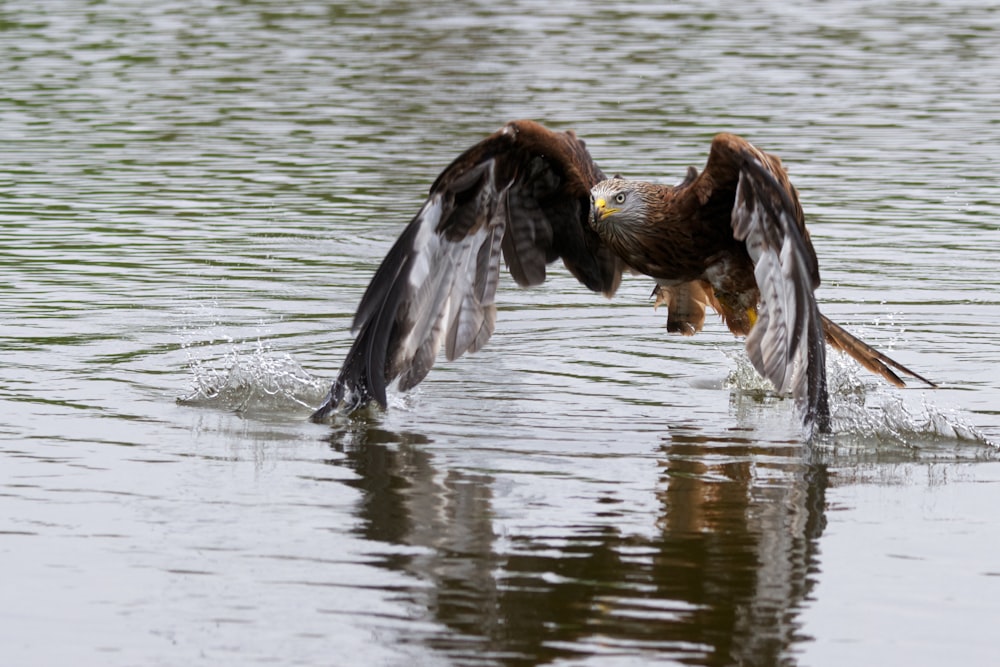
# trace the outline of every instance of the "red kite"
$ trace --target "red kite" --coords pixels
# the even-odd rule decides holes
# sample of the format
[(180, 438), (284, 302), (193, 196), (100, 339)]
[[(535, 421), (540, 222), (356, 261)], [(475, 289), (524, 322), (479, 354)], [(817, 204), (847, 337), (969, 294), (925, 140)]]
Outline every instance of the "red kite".
[(611, 297), (626, 270), (654, 278), (656, 303), (667, 305), (667, 330), (691, 336), (702, 328), (708, 305), (719, 313), (734, 335), (746, 336), (746, 349), (753, 366), (782, 393), (791, 392), (802, 411), (806, 429), (830, 430), (824, 340), (898, 387), (904, 384), (893, 369), (935, 386), (847, 332), (819, 313), (813, 293), (820, 283), (818, 265), (797, 194), (778, 158), (729, 133), (714, 137), (704, 171), (689, 168), (686, 178), (676, 187), (604, 176), (574, 132), (554, 132), (533, 121), (512, 121), (459, 156), (437, 177), (424, 204), (382, 261), (362, 299), (352, 324), (357, 336), (326, 401), (311, 417), (320, 422), (337, 409), (353, 410), (375, 401), (385, 409), (387, 385), (397, 379), (400, 391), (411, 389), (427, 375), (443, 343), (448, 360), (482, 348), (494, 330), (501, 255), (517, 284), (531, 287), (545, 281), (547, 264), (559, 259), (585, 287)]

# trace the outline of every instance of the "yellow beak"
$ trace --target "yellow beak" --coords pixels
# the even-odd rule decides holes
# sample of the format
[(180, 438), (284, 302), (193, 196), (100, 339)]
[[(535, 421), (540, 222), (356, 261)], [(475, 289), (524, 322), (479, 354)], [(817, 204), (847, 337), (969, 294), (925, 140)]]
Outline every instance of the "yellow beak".
[(619, 210), (620, 209), (607, 207), (607, 201), (603, 198), (594, 199), (594, 218), (596, 221), (600, 221)]

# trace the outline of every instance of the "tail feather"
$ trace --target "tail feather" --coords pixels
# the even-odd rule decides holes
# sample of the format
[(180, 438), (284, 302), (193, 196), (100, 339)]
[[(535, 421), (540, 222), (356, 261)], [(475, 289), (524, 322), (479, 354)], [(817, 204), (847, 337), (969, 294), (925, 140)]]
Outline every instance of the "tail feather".
[(893, 369), (936, 388), (936, 384), (892, 359), (854, 336), (822, 314), (821, 316), (826, 342), (832, 347), (849, 355), (861, 364), (865, 368), (882, 377), (890, 383), (898, 387), (902, 387), (906, 384)]

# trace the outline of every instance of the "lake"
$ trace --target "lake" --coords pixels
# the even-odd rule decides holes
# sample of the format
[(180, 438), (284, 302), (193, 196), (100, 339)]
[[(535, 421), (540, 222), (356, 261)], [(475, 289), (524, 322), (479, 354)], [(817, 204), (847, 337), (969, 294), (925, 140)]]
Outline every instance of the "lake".
[[(1000, 9), (988, 2), (732, 2), (612, 6), (596, 2), (352, 2), (11, 0), (0, 6), (0, 299), (0, 663), (15, 665), (696, 665), (995, 664), (1000, 606), (1000, 170)], [(718, 317), (693, 339), (666, 335), (664, 310), (653, 310), (648, 278), (628, 276), (612, 301), (591, 293), (555, 264), (544, 286), (521, 291), (502, 273), (496, 334), (482, 351), (436, 367), (412, 393), (390, 392), (389, 409), (309, 423), (349, 348), (351, 318), (371, 275), (442, 169), (463, 150), (515, 117), (578, 131), (603, 171), (671, 183), (704, 164), (713, 134), (734, 131), (781, 157), (800, 193), (824, 281), (816, 295), (825, 314), (941, 386), (892, 388), (833, 352), (827, 359), (835, 434), (806, 443), (792, 401), (770, 392)]]

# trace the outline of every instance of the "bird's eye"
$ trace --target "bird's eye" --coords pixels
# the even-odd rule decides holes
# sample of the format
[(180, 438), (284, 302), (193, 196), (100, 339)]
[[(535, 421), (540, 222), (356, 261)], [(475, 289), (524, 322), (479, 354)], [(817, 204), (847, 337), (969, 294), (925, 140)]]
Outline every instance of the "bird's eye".
[(625, 193), (618, 193), (615, 197), (615, 202), (618, 204), (622, 204), (626, 201), (626, 197)]

